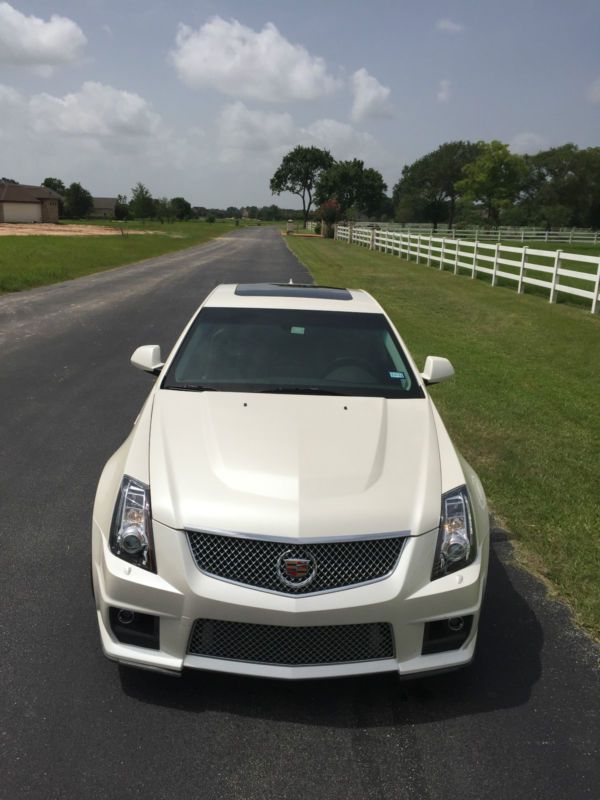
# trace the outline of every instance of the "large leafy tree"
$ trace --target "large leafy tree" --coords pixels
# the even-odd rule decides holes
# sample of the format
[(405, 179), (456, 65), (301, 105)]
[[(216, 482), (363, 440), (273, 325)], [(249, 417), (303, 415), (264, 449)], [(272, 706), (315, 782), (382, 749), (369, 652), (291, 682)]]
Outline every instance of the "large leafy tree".
[(155, 214), (155, 202), (149, 190), (139, 181), (131, 191), (131, 199), (129, 205), (130, 214), (134, 218), (143, 219), (152, 218)]
[(81, 186), (80, 182), (73, 182), (64, 191), (65, 217), (73, 219), (82, 219), (88, 217), (93, 208), (93, 201), (91, 193)]
[(116, 199), (114, 215), (116, 220), (127, 220), (129, 217), (129, 210), (127, 198), (125, 195), (118, 194)]
[(600, 148), (589, 148), (581, 150), (574, 144), (566, 144), (536, 154), (527, 158), (529, 170), (528, 179), (518, 209), (524, 223), (546, 226), (583, 226), (596, 227), (600, 222)]
[(528, 167), (523, 156), (512, 154), (507, 145), (497, 140), (487, 143), (479, 141), (480, 152), (476, 159), (463, 168), (464, 178), (456, 183), (456, 188), (467, 199), (480, 204), (484, 207), (488, 221), (494, 225), (499, 225), (501, 210), (510, 206), (519, 196), (527, 179)]
[(428, 221), (436, 225), (446, 219), (449, 226), (454, 225), (457, 200), (459, 196), (458, 183), (463, 177), (463, 171), (466, 165), (474, 161), (481, 149), (479, 144), (465, 141), (456, 141), (442, 144), (435, 150), (403, 168), (402, 176), (393, 189), (393, 197), (399, 218), (403, 221)]
[(319, 176), (333, 164), (333, 158), (328, 151), (313, 146), (307, 147), (298, 145), (285, 156), (270, 181), (271, 192), (278, 195), (285, 191), (298, 195), (302, 201), (303, 215), (305, 228), (314, 199), (314, 191)]
[(363, 161), (356, 159), (351, 161), (342, 161), (336, 162), (327, 170), (321, 174), (316, 189), (316, 200), (321, 205), (331, 198), (337, 200), (341, 210), (341, 214), (347, 216), (353, 211), (365, 213), (370, 217), (379, 213), (385, 201), (385, 192), (387, 188), (382, 176), (377, 170), (370, 168), (365, 168)]
[(173, 216), (179, 221), (190, 219), (192, 215), (192, 208), (190, 203), (182, 197), (176, 197), (171, 199), (170, 204)]

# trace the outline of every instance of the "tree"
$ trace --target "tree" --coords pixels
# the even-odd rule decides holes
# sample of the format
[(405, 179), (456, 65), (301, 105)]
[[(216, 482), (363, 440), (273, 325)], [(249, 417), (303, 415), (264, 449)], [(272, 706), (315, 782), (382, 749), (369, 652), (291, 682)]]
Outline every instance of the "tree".
[(327, 170), (320, 175), (316, 189), (315, 195), (317, 202), (321, 205), (330, 199), (336, 199), (340, 206), (342, 214), (347, 215), (353, 211), (366, 213), (369, 217), (377, 214), (383, 204), (387, 187), (380, 173), (372, 168), (365, 169), (363, 161), (356, 159), (350, 161), (342, 161), (336, 162)]
[(498, 226), (501, 210), (511, 205), (519, 196), (527, 177), (527, 165), (523, 156), (511, 154), (507, 145), (497, 140), (487, 143), (479, 141), (480, 152), (476, 159), (463, 168), (464, 178), (456, 183), (456, 188), (467, 199), (483, 205), (488, 221)]
[(571, 226), (588, 226), (593, 227), (599, 225), (600, 199), (600, 148), (589, 148), (581, 150), (575, 144), (566, 144), (536, 154), (525, 159), (529, 168), (528, 179), (517, 209), (526, 223), (548, 227)]
[(58, 202), (59, 208), (59, 217), (63, 217), (65, 210), (64, 197), (66, 192), (66, 188), (62, 180), (57, 178), (49, 177), (44, 179), (41, 185), (54, 191), (61, 196)]
[(0, 177), (0, 182), (5, 183), (16, 185), (20, 183), (14, 179), (6, 177), (2, 177), (1, 179)]
[(65, 217), (73, 219), (82, 219), (87, 217), (93, 209), (93, 201), (92, 196), (89, 191), (82, 187), (80, 183), (74, 182), (64, 191)]
[(309, 147), (299, 145), (285, 155), (279, 167), (271, 178), (270, 185), (271, 192), (278, 195), (285, 191), (298, 195), (302, 200), (304, 227), (306, 226), (311, 207), (313, 203), (313, 193), (318, 179), (322, 172), (333, 165), (333, 158), (329, 152), (313, 146)]
[(127, 196), (118, 194), (116, 200), (114, 214), (116, 220), (127, 220), (129, 217), (129, 212)]
[(340, 205), (336, 198), (328, 199), (319, 207), (318, 214), (321, 218), (324, 229), (324, 234), (326, 238), (333, 238), (334, 232), (334, 224), (341, 218), (342, 210)]
[(464, 176), (463, 171), (466, 165), (474, 161), (480, 151), (480, 144), (463, 141), (456, 141), (442, 144), (435, 150), (402, 169), (402, 176), (393, 189), (393, 196), (398, 218), (407, 222), (428, 221), (436, 225), (446, 219), (450, 228), (454, 225), (457, 200), (460, 194), (457, 185)]
[(44, 179), (41, 185), (54, 191), (62, 196), (66, 193), (66, 188), (62, 180), (52, 177), (48, 177)]
[(190, 203), (182, 197), (171, 198), (170, 205), (172, 215), (179, 221), (190, 219), (192, 215), (192, 208)]
[(150, 192), (140, 181), (131, 189), (131, 199), (129, 205), (129, 209), (130, 213), (133, 218), (143, 219), (152, 218), (155, 214), (155, 206), (154, 201)]

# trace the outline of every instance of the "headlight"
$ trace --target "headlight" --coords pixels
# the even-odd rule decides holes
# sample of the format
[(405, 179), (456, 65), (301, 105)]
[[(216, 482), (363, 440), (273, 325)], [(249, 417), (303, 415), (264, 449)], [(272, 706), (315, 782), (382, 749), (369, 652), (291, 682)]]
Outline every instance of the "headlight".
[(432, 580), (453, 572), (466, 566), (474, 560), (476, 552), (476, 546), (472, 515), (468, 493), (465, 485), (443, 495), (439, 533), (432, 573)]
[(156, 572), (151, 521), (149, 487), (125, 475), (122, 482), (113, 517), (109, 541), (111, 552), (117, 556), (137, 566)]

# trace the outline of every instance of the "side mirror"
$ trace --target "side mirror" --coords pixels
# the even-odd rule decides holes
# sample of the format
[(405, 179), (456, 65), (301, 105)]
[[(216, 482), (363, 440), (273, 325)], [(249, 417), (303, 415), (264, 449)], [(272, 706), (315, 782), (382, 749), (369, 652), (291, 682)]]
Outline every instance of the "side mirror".
[(131, 357), (131, 361), (132, 365), (141, 370), (155, 375), (159, 374), (164, 364), (161, 360), (161, 350), (159, 345), (146, 345), (137, 348)]
[(420, 374), (426, 385), (436, 384), (444, 381), (450, 378), (454, 375), (454, 369), (450, 361), (444, 357), (428, 356), (425, 362), (424, 371)]

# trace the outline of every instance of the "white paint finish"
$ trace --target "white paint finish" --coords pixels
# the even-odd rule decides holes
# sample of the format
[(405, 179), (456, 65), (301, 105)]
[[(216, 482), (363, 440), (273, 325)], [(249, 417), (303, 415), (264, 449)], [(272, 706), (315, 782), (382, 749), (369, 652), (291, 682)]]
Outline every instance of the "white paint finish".
[[(438, 525), (440, 487), (438, 446), (429, 402), (425, 399), (388, 400), (377, 398), (186, 392), (159, 390), (156, 395), (152, 427), (150, 455), (154, 516), (173, 528), (215, 528), (284, 537), (338, 536), (404, 530), (420, 533)], [(433, 501), (435, 512), (428, 511)]]

